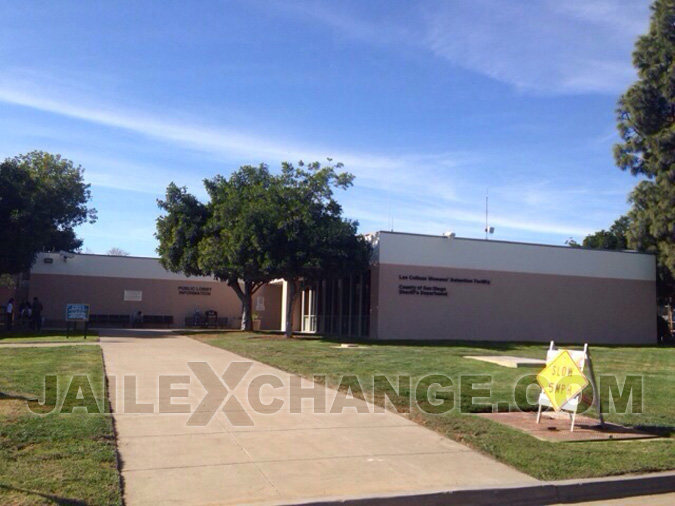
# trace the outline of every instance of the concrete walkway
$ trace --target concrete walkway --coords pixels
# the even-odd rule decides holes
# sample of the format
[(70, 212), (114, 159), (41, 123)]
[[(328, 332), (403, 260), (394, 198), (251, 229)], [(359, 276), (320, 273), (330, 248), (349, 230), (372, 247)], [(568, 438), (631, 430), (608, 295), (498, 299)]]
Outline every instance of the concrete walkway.
[[(157, 504), (193, 504), (294, 503), (320, 498), (351, 497), (479, 487), (534, 485), (538, 481), (392, 413), (376, 413), (373, 406), (262, 364), (179, 335), (160, 338), (126, 337), (100, 337), (109, 382), (121, 460), (126, 502), (129, 506)], [(316, 413), (313, 404), (321, 404), (320, 391), (325, 393), (326, 413)], [(329, 413), (343, 403), (352, 406), (341, 413)], [(162, 375), (179, 375), (183, 378), (159, 379)], [(290, 398), (306, 397), (296, 406)], [(190, 413), (165, 413), (187, 409)]]

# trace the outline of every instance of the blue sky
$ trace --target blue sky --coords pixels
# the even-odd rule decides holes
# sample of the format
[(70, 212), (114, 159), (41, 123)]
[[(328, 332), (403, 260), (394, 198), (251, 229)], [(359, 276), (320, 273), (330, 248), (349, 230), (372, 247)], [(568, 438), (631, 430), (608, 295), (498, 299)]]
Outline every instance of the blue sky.
[(0, 158), (39, 149), (60, 154), (85, 168), (99, 222), (78, 228), (86, 250), (100, 254), (115, 246), (139, 256), (154, 256), (156, 203), (171, 180), (205, 199), (202, 179), (228, 174), (243, 164), (267, 163), (276, 170), (282, 161), (335, 159), (356, 175), (354, 187), (338, 195), (347, 217), (359, 220), (361, 231), (389, 230), (438, 234), (451, 230), (464, 237), (484, 237), (486, 190), (490, 198), (490, 225), (495, 227), (494, 239), (560, 244), (608, 226), (629, 208), (625, 198), (637, 181), (614, 166), (611, 149), (617, 139), (614, 114), (617, 98), (636, 77), (630, 59), (636, 37), (648, 29), (649, 0), (457, 0), (413, 2), (388, 0), (354, 1), (221, 1), (57, 2), (0, 0)]

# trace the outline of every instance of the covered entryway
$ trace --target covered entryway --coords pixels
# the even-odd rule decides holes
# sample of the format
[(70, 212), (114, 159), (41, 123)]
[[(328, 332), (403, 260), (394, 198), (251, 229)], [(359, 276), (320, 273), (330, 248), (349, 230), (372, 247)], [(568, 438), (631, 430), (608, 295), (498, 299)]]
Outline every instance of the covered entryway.
[[(294, 331), (334, 335), (339, 335), (359, 337), (368, 337), (370, 330), (371, 284), (371, 275), (369, 271), (363, 274), (331, 279), (324, 279), (303, 290), (297, 299), (294, 309)], [(285, 327), (285, 303), (289, 290), (288, 284), (284, 281), (282, 309), (282, 331)]]

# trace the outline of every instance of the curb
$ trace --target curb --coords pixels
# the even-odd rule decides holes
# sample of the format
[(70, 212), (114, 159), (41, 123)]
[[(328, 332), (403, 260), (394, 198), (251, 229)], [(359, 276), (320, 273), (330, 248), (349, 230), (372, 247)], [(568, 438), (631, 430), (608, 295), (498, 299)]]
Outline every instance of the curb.
[(419, 493), (417, 494), (319, 500), (297, 503), (309, 506), (335, 506), (339, 505), (354, 506), (402, 506), (412, 504), (419, 506), (464, 505), (469, 506), (491, 506), (495, 504), (515, 506), (538, 506), (544, 504), (562, 504), (615, 499), (645, 495), (652, 495), (675, 492), (675, 471), (649, 475), (613, 477), (581, 480), (571, 480), (556, 482), (543, 482), (538, 485), (495, 488), (466, 489)]

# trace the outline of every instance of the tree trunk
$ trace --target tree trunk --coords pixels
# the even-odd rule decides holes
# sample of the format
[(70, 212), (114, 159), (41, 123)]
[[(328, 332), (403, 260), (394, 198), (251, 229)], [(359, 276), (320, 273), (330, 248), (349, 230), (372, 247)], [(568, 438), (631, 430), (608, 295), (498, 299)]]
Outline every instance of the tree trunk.
[(255, 290), (253, 281), (244, 281), (244, 289), (242, 290), (238, 281), (229, 281), (228, 284), (233, 290), (241, 301), (242, 307), (242, 318), (240, 330), (247, 331), (251, 331), (253, 327), (252, 324), (252, 295)]
[(302, 283), (299, 283), (295, 280), (286, 280), (289, 286), (289, 292), (287, 297), (286, 312), (286, 320), (285, 337), (291, 338), (293, 333), (293, 316), (294, 312), (293, 310), (295, 302), (298, 296), (302, 291)]

